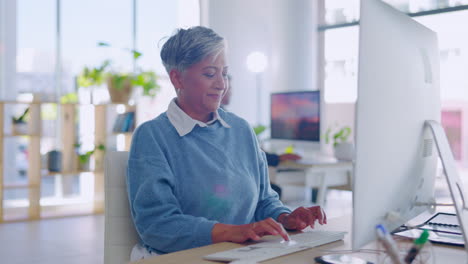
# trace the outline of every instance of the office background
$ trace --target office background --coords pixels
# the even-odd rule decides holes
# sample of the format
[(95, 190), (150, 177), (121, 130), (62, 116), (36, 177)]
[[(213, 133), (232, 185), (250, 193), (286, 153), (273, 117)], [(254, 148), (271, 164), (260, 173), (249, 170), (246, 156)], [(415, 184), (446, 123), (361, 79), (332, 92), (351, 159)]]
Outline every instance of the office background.
[[(137, 108), (137, 124), (149, 119), (164, 111), (175, 94), (159, 58), (159, 51), (165, 37), (170, 36), (175, 28), (199, 25), (209, 26), (227, 39), (230, 72), (233, 77), (233, 95), (228, 109), (244, 118), (253, 125), (262, 124), (269, 126), (269, 93), (281, 91), (322, 90), (322, 133), (329, 127), (350, 126), (354, 132), (354, 104), (357, 99), (357, 64), (359, 4), (357, 0), (298, 0), (294, 1), (244, 0), (180, 0), (176, 1), (124, 0), (73, 1), (69, 0), (0, 0), (0, 101), (18, 101), (18, 95), (26, 93), (37, 94), (45, 101), (53, 101), (66, 94), (76, 92), (82, 104), (107, 102), (109, 98), (104, 86), (93, 89), (77, 87), (76, 77), (85, 66), (95, 66), (110, 57), (121, 71), (133, 71), (135, 63), (130, 55), (118, 48), (136, 49), (144, 53), (135, 66), (153, 70), (158, 74), (161, 89), (155, 98), (142, 97), (138, 90), (132, 98)], [(462, 25), (468, 24), (468, 0), (388, 0), (387, 2), (403, 11), (414, 15), (416, 19), (438, 33), (441, 59), (441, 95), (443, 106), (442, 119), (462, 176), (466, 179), (468, 162), (468, 80), (466, 73), (468, 66), (468, 29)], [(3, 180), (2, 195), (3, 221), (21, 221), (28, 218), (29, 196), (27, 173), (29, 167), (27, 137), (3, 139)], [(64, 192), (65, 176), (42, 177), (41, 182), (41, 202), (78, 208), (80, 204), (94, 204), (93, 174), (82, 173), (71, 178), (71, 190)], [(246, 65), (247, 56), (254, 51), (262, 52), (268, 60), (265, 72), (255, 74), (249, 71)], [(58, 125), (50, 124), (51, 134), (41, 141), (41, 156), (60, 146)], [(94, 148), (94, 134), (86, 132), (94, 129), (93, 119), (81, 125), (77, 134), (81, 135), (84, 148)], [(93, 208), (86, 210), (69, 209), (57, 215), (93, 214)], [(24, 110), (24, 106), (5, 107), (4, 117), (15, 115)], [(105, 50), (96, 46), (101, 41), (111, 43), (114, 48)], [(118, 137), (109, 139), (111, 148), (121, 148)], [(10, 129), (9, 118), (3, 118), (6, 130)], [(257, 118), (257, 107), (260, 103), (261, 115)]]

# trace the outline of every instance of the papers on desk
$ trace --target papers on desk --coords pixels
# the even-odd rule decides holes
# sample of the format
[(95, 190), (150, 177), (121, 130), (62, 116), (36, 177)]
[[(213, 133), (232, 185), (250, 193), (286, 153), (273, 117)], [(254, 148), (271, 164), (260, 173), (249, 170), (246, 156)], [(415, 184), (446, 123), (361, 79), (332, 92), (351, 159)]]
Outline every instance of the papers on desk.
[(425, 222), (423, 226), (420, 227), (420, 229), (426, 229), (431, 230), (435, 232), (441, 232), (459, 234), (461, 235), (461, 229), (456, 215), (455, 214), (443, 213), (438, 213), (432, 217)]
[(423, 225), (416, 229), (407, 230), (394, 233), (395, 235), (412, 238), (418, 238), (422, 231), (422, 229), (428, 230), (430, 235), (429, 238), (430, 242), (460, 246), (464, 246), (464, 239), (461, 233), (461, 231), (457, 218), (455, 214), (442, 213), (438, 213), (426, 221), (425, 221)]
[[(429, 234), (429, 240), (434, 243), (437, 243), (458, 246), (464, 246), (464, 239), (462, 235), (460, 234), (449, 233), (432, 231), (428, 230)], [(414, 239), (418, 238), (422, 232), (422, 230), (420, 229), (410, 229), (412, 230), (407, 230), (394, 233), (395, 235)]]

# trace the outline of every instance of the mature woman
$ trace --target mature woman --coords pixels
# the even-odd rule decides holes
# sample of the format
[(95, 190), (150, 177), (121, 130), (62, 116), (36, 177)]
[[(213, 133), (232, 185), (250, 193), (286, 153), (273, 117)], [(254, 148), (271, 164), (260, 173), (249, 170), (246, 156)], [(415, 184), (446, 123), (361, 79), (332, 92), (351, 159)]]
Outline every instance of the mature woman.
[(256, 240), (265, 235), (280, 235), (287, 240), (283, 226), (291, 230), (301, 230), (308, 226), (313, 227), (316, 220), (321, 224), (326, 223), (326, 218), (320, 207), (299, 208), (292, 212), (281, 203), (277, 195), (270, 187), (265, 155), (259, 147), (255, 134), (246, 121), (233, 114), (219, 109), (220, 103), (227, 90), (227, 66), (224, 40), (212, 30), (204, 27), (195, 27), (187, 29), (179, 29), (162, 47), (161, 58), (178, 96), (170, 104), (167, 111), (156, 118), (141, 125), (134, 134), (129, 158), (127, 183), (132, 216), (142, 243), (143, 255), (167, 253), (224, 241), (243, 242), (250, 239)]

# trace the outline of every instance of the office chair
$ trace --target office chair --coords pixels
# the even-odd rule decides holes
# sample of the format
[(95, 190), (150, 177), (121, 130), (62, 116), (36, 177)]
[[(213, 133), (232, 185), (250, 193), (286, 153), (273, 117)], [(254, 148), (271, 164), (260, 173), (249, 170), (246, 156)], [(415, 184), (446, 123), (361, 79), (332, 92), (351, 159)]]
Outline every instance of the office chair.
[(105, 227), (104, 264), (121, 264), (130, 262), (130, 256), (133, 246), (139, 241), (139, 237), (135, 228), (131, 215), (126, 186), (126, 176), (128, 156), (128, 152), (120, 151), (120, 152), (115, 151), (106, 153), (105, 166)]

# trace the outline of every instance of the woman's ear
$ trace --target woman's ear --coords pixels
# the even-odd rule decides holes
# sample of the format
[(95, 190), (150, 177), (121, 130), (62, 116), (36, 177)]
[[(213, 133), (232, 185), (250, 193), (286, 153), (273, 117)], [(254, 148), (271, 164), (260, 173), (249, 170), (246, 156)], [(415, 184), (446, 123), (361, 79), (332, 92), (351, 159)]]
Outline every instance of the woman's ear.
[(182, 89), (183, 88), (182, 81), (182, 73), (175, 69), (172, 69), (169, 75), (171, 82), (176, 90)]

